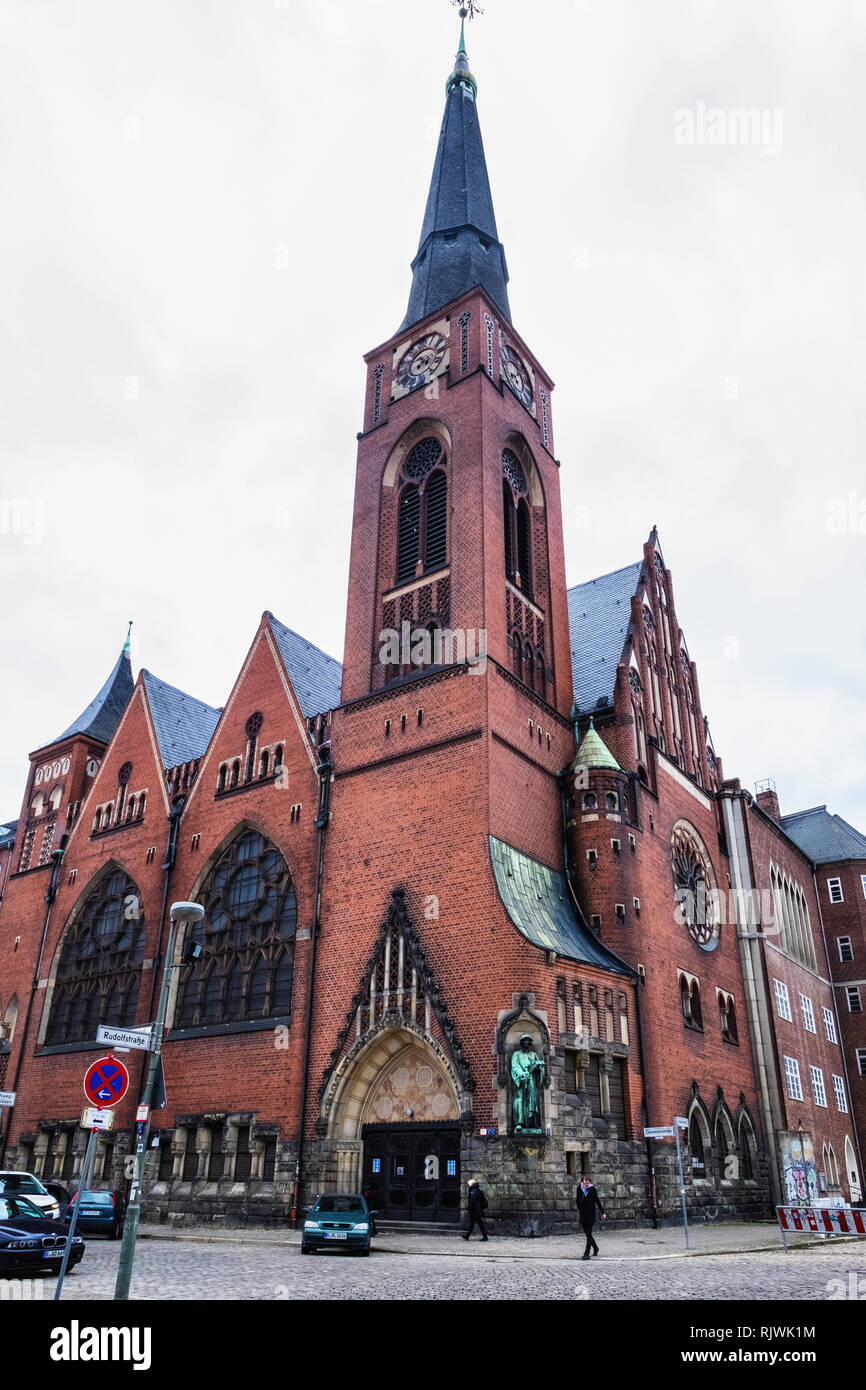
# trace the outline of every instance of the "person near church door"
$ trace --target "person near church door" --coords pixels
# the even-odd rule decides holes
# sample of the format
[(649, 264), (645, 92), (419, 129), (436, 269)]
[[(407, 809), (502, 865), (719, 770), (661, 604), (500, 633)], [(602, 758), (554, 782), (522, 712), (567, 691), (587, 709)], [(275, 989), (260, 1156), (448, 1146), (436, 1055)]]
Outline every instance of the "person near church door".
[(482, 1240), (487, 1242), (488, 1238), (483, 1216), (488, 1206), (487, 1199), (477, 1181), (469, 1184), (468, 1204), (469, 1224), (468, 1230), (463, 1234), (463, 1239), (468, 1241), (477, 1223), (479, 1227)]
[(582, 1257), (585, 1261), (590, 1258), (590, 1250), (596, 1257), (599, 1252), (599, 1248), (594, 1238), (593, 1233), (596, 1211), (600, 1212), (602, 1220), (607, 1219), (596, 1188), (587, 1173), (583, 1178), (577, 1193), (578, 1217), (586, 1238), (586, 1247)]

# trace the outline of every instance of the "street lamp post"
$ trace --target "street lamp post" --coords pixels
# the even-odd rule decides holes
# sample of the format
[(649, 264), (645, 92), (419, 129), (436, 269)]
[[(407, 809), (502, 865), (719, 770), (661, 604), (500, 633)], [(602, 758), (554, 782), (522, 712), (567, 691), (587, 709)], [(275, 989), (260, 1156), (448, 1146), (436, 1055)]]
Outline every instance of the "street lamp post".
[(153, 1041), (141, 1104), (147, 1106), (147, 1118), (137, 1128), (135, 1166), (126, 1213), (114, 1297), (116, 1301), (128, 1300), (140, 1213), (141, 1198), (150, 1129), (150, 1117), (161, 1052), (165, 1018), (172, 975), (175, 967), (174, 955), (178, 926), (200, 921), (204, 916), (204, 909), (200, 904), (189, 902), (173, 903), (170, 912), (170, 927), (156, 1019), (153, 1030)]

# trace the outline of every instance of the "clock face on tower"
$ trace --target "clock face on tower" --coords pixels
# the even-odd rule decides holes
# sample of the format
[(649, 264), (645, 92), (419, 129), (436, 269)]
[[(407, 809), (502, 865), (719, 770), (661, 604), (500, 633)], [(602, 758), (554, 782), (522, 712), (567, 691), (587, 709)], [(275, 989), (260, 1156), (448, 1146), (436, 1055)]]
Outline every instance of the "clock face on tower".
[(396, 371), (395, 384), (401, 394), (407, 393), (431, 381), (443, 368), (448, 347), (447, 339), (440, 333), (433, 332), (416, 341), (402, 357)]
[(511, 348), (503, 344), (502, 349), (502, 375), (511, 388), (527, 409), (531, 409), (533, 401), (533, 388), (529, 370), (515, 351)]

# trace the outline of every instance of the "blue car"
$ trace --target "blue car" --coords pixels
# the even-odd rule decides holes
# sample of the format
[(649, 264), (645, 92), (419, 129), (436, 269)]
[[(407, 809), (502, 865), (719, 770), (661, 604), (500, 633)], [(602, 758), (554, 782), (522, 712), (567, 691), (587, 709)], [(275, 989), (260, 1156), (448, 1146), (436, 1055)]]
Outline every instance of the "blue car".
[(69, 1217), (81, 1203), (76, 1228), (89, 1233), (101, 1233), (118, 1240), (122, 1235), (125, 1211), (124, 1197), (119, 1192), (111, 1191), (84, 1190), (73, 1195), (69, 1203)]
[(375, 1213), (371, 1211), (365, 1199), (361, 1194), (341, 1193), (328, 1193), (319, 1196), (314, 1206), (307, 1213), (304, 1221), (301, 1248), (301, 1254), (310, 1254), (323, 1249), (339, 1249), (369, 1256), (370, 1250), (371, 1230)]

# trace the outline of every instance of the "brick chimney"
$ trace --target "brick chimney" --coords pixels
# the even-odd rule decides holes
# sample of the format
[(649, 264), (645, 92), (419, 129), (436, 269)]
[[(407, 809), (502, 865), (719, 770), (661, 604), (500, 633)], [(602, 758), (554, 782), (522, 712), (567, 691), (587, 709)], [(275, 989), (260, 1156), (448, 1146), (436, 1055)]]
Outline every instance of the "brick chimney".
[(775, 783), (771, 778), (756, 784), (756, 802), (759, 807), (779, 825), (781, 818), (779, 802)]

